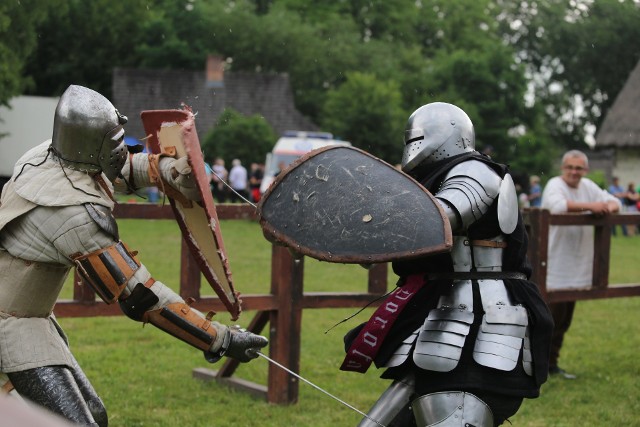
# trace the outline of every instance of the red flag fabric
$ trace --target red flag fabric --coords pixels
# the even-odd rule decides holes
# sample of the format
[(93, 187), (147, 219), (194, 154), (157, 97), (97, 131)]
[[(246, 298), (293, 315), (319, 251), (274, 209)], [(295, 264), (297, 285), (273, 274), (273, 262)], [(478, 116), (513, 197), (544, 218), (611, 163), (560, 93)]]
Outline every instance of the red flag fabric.
[(367, 371), (377, 354), (384, 340), (398, 316), (417, 292), (425, 283), (425, 277), (421, 274), (408, 276), (403, 286), (398, 288), (391, 293), (373, 314), (367, 323), (360, 332), (351, 345), (339, 370), (347, 371), (351, 371), (363, 373)]

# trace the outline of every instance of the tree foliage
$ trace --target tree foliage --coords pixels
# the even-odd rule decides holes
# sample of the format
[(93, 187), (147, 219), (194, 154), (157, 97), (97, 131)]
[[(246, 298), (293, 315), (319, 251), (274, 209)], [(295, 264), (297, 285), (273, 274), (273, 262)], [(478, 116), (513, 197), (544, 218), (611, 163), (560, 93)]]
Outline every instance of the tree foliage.
[(552, 136), (565, 147), (584, 147), (586, 125), (592, 124), (597, 127), (601, 123), (632, 70), (640, 59), (640, 8), (637, 2), (630, 0), (601, 0), (595, 1), (548, 0), (534, 3), (502, 1), (504, 33), (519, 52), (519, 56), (529, 67), (530, 81), (535, 85), (537, 101), (544, 106)]
[(30, 54), (38, 47), (41, 36), (36, 29), (41, 22), (45, 20), (49, 11), (59, 6), (60, 1), (56, 0), (46, 3), (35, 0), (25, 0), (20, 2), (16, 1), (6, 1), (0, 3), (0, 105), (6, 105), (13, 96), (19, 95), (29, 88), (32, 83), (33, 75), (24, 72), (25, 63)]
[(215, 127), (207, 133), (202, 144), (205, 159), (210, 162), (217, 157), (230, 161), (231, 159), (238, 158), (245, 164), (264, 162), (264, 154), (271, 150), (276, 140), (276, 135), (264, 118), (258, 115), (245, 116), (231, 108), (226, 108), (218, 119)]
[(0, 82), (0, 102), (21, 91), (45, 96), (57, 96), (71, 83), (87, 85), (109, 96), (113, 67), (203, 69), (208, 54), (224, 55), (231, 71), (289, 73), (297, 108), (311, 119), (365, 149), (391, 160), (402, 151), (391, 141), (399, 141), (409, 112), (430, 101), (448, 101), (463, 107), (474, 121), (479, 149), (492, 147), (495, 159), (541, 175), (549, 169), (551, 157), (545, 154), (553, 147), (584, 146), (585, 124), (599, 124), (640, 56), (640, 9), (633, 0), (546, 0), (532, 3), (509, 0), (332, 0), (313, 2), (302, 0), (130, 0), (126, 2), (70, 0), (24, 0), (3, 3), (0, 7)]
[(341, 139), (350, 141), (353, 145), (377, 156), (391, 163), (399, 163), (403, 146), (402, 140), (404, 124), (409, 115), (400, 108), (401, 94), (397, 84), (392, 81), (382, 82), (370, 74), (355, 72), (347, 74), (345, 83), (335, 90), (329, 93), (323, 108), (323, 125)]
[(149, 14), (146, 2), (139, 0), (116, 2), (104, 0), (68, 0), (60, 2), (60, 6), (50, 9), (47, 18), (37, 29), (39, 35), (37, 48), (27, 63), (25, 70), (34, 80), (34, 87), (27, 93), (50, 96), (58, 96), (71, 84), (86, 85), (109, 97), (111, 93), (112, 72), (114, 67), (135, 65), (137, 61), (134, 47), (138, 44), (141, 29)]

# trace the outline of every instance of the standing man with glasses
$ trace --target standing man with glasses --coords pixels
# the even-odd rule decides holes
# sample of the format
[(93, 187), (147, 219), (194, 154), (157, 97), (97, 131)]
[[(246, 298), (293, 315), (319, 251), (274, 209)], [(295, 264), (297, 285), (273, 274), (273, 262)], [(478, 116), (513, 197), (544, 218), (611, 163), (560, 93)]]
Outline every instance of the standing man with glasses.
[[(572, 150), (565, 153), (562, 159), (562, 175), (552, 178), (547, 184), (542, 195), (542, 208), (547, 209), (553, 214), (570, 212), (590, 214), (599, 217), (618, 212), (622, 206), (617, 198), (601, 188), (591, 180), (585, 177), (588, 171), (588, 158), (582, 151)], [(592, 226), (551, 226), (549, 231), (548, 252), (547, 289), (551, 290), (564, 289), (583, 289), (591, 287), (594, 252), (594, 232)], [(558, 360), (564, 337), (570, 326), (575, 306), (575, 301), (548, 304), (555, 324), (552, 337), (549, 372), (567, 379), (576, 379), (575, 375), (570, 374), (558, 367)]]

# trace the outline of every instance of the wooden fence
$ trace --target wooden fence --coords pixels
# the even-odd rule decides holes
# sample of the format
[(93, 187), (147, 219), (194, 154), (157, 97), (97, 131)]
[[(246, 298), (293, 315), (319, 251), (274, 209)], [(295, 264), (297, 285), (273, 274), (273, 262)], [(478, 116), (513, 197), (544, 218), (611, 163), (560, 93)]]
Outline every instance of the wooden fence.
[[(616, 224), (640, 224), (640, 214), (624, 214), (598, 219), (588, 215), (550, 215), (548, 211), (533, 209), (524, 212), (525, 223), (529, 233), (529, 257), (534, 267), (533, 280), (538, 283), (545, 298), (548, 302), (631, 296), (640, 295), (640, 284), (612, 285), (608, 284), (609, 260), (612, 226)], [(270, 294), (242, 294), (243, 310), (257, 312), (246, 329), (260, 334), (269, 323), (269, 356), (295, 372), (299, 372), (302, 310), (312, 308), (348, 308), (361, 307), (387, 292), (387, 264), (378, 264), (369, 270), (366, 291), (360, 293), (304, 292), (304, 258), (295, 261), (286, 247), (272, 246), (272, 253)], [(548, 231), (550, 225), (595, 225), (595, 242), (597, 250), (594, 261), (594, 281), (590, 290), (546, 291), (546, 270)], [(216, 380), (264, 397), (271, 403), (288, 404), (297, 402), (299, 384), (296, 378), (276, 366), (269, 364), (267, 386), (258, 384), (232, 376), (239, 364), (234, 359), (227, 359), (218, 371), (198, 368), (193, 371), (194, 377), (206, 380)], [(55, 312), (58, 317), (77, 317), (122, 315), (118, 305), (108, 305), (96, 300), (94, 292), (88, 286), (78, 286), (79, 280), (76, 276), (73, 300), (57, 301)], [(184, 298), (195, 298), (194, 307), (203, 311), (225, 311), (224, 305), (215, 297), (204, 297), (200, 296), (201, 274), (184, 241), (181, 250), (180, 295)], [(145, 204), (118, 204), (115, 211), (116, 217), (135, 219), (173, 219), (171, 207)], [(219, 220), (256, 219), (254, 207), (246, 205), (233, 205), (224, 204), (216, 206)]]
[[(246, 329), (259, 334), (269, 323), (269, 356), (295, 372), (299, 372), (301, 325), (302, 310), (310, 308), (348, 308), (361, 307), (384, 294), (387, 288), (387, 264), (376, 265), (368, 271), (367, 291), (358, 293), (303, 292), (304, 258), (295, 261), (287, 248), (273, 245), (271, 265), (271, 294), (242, 294), (242, 306), (244, 311), (257, 311)], [(235, 360), (226, 358), (220, 370), (195, 369), (193, 375), (198, 378), (207, 380), (214, 379), (255, 394), (265, 396), (269, 402), (280, 404), (297, 402), (299, 383), (283, 370), (269, 363), (268, 384), (264, 386), (231, 376), (239, 365)], [(118, 304), (108, 305), (96, 300), (95, 294), (89, 287), (77, 285), (81, 280), (76, 276), (74, 283), (74, 299), (57, 301), (55, 312), (58, 317), (77, 317), (122, 315)], [(201, 272), (183, 240), (181, 251), (180, 294), (183, 298), (194, 298), (193, 307), (202, 311), (227, 311), (217, 297), (204, 297), (200, 296)], [(117, 204), (114, 213), (116, 217), (122, 219), (174, 219), (170, 206), (159, 206), (147, 204)], [(216, 207), (219, 220), (256, 219), (255, 209), (248, 205), (221, 204)]]
[[(627, 225), (640, 225), (640, 214), (626, 213), (597, 218), (592, 215), (582, 214), (557, 214), (551, 215), (548, 210), (534, 209), (527, 209), (524, 213), (524, 219), (529, 235), (529, 244), (528, 255), (533, 267), (532, 279), (538, 286), (543, 296), (547, 302), (555, 302), (605, 298), (636, 296), (640, 295), (640, 283), (622, 284), (609, 284), (611, 238), (613, 226), (622, 224)], [(591, 288), (584, 290), (547, 290), (546, 281), (547, 268), (549, 227), (553, 225), (562, 226), (576, 225), (595, 226), (594, 245), (593, 279)]]

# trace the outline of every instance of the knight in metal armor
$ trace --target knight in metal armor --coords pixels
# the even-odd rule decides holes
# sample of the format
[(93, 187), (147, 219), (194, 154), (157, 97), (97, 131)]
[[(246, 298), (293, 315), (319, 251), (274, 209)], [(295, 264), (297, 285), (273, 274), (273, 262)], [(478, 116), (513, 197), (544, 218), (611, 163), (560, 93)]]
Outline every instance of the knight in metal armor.
[[(497, 426), (516, 413), (524, 398), (535, 398), (548, 373), (549, 340), (553, 322), (535, 284), (528, 280), (532, 269), (526, 260), (527, 238), (518, 207), (515, 188), (506, 166), (497, 163), (474, 149), (475, 139), (472, 122), (464, 111), (454, 105), (436, 102), (422, 106), (411, 115), (406, 126), (402, 170), (412, 176), (434, 195), (449, 221), (453, 235), (452, 252), (415, 259), (393, 262), (393, 271), (400, 276), (399, 288), (418, 282), (417, 292), (405, 292), (412, 299), (397, 316), (374, 359), (376, 366), (387, 368), (381, 377), (394, 380), (359, 426), (372, 427), (378, 422), (385, 425), (450, 426)], [(365, 323), (345, 336), (347, 346), (368, 327)]]
[(3, 189), (0, 207), (0, 374), (4, 380), (3, 390), (13, 389), (21, 396), (53, 411), (80, 425), (108, 426), (105, 407), (69, 349), (65, 335), (53, 315), (54, 304), (70, 270), (75, 266), (85, 284), (93, 289), (107, 304), (118, 303), (125, 314), (136, 321), (150, 323), (203, 352), (207, 361), (214, 362), (226, 355), (245, 363), (257, 356), (256, 351), (267, 345), (267, 338), (221, 324), (193, 309), (178, 295), (152, 275), (139, 260), (136, 252), (120, 241), (117, 224), (112, 214), (114, 204), (113, 191), (159, 185), (165, 190), (197, 202), (199, 196), (186, 158), (175, 159), (169, 155), (131, 154), (124, 142), (124, 125), (127, 120), (105, 97), (90, 89), (72, 85), (62, 95), (56, 108), (52, 138), (26, 153), (16, 164), (12, 178)]

